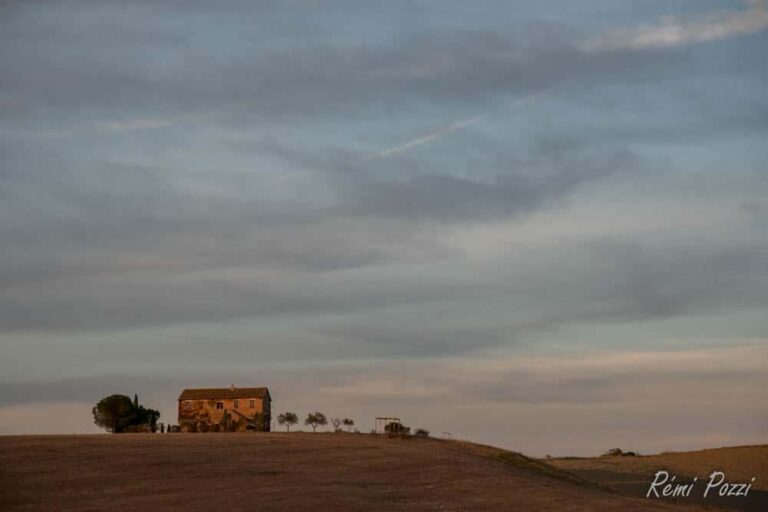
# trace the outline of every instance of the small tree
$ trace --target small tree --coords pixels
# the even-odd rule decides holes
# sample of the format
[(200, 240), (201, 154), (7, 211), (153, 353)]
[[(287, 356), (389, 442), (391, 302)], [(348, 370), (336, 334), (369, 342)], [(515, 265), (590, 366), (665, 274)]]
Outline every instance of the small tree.
[(307, 417), (304, 422), (305, 425), (310, 425), (313, 429), (315, 433), (318, 426), (323, 426), (327, 424), (327, 420), (326, 416), (322, 413), (317, 411), (313, 413), (309, 413)]
[(128, 396), (116, 394), (105, 397), (94, 406), (92, 410), (94, 418), (94, 423), (112, 433), (120, 433), (124, 431), (126, 427), (132, 424), (135, 420), (136, 412), (132, 402)]
[(331, 418), (331, 423), (334, 429), (334, 432), (338, 432), (341, 430), (342, 420), (339, 418)]
[(352, 432), (351, 431), (351, 429), (354, 425), (354, 420), (349, 418), (344, 418), (342, 423), (347, 427), (348, 431)]
[(280, 425), (286, 427), (286, 431), (289, 432), (291, 427), (296, 424), (299, 420), (297, 414), (292, 412), (287, 412), (279, 414), (277, 420)]

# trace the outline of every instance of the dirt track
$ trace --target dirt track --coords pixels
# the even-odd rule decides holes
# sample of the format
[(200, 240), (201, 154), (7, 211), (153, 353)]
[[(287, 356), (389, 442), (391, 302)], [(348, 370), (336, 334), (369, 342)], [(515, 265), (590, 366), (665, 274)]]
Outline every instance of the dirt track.
[(642, 499), (626, 498), (545, 475), (529, 467), (526, 462), (500, 450), (464, 443), (422, 439), (399, 440), (367, 435), (341, 434), (204, 434), (56, 436), (0, 437), (0, 511), (23, 511), (182, 510), (186, 511), (325, 510), (646, 510), (696, 510)]

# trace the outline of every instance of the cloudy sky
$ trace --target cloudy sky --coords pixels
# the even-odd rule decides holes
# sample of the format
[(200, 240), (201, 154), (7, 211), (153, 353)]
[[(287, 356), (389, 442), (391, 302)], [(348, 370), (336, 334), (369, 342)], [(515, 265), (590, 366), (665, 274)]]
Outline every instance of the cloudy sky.
[(94, 432), (89, 407), (106, 393), (135, 393), (173, 422), (177, 394), (184, 387), (267, 385), (271, 388), (277, 412), (321, 410), (329, 416), (351, 416), (366, 431), (375, 415), (400, 415), (407, 424), (535, 454), (594, 454), (615, 446), (648, 452), (768, 441), (768, 2), (761, 0), (544, 0), (535, 2), (467, 1), (113, 1), (1, 2), (0, 20), (0, 433)]

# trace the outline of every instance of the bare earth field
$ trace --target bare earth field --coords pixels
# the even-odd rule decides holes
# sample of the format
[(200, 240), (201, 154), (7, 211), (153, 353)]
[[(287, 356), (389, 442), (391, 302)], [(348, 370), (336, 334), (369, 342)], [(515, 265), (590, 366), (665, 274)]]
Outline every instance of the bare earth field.
[(701, 510), (694, 506), (669, 504), (645, 499), (625, 497), (585, 484), (567, 473), (514, 453), (469, 443), (428, 439), (390, 439), (380, 436), (345, 434), (272, 433), (271, 434), (142, 434), (74, 436), (0, 436), (0, 511), (182, 510), (186, 511), (341, 510), (490, 510), (580, 511)]
[[(768, 511), (768, 445), (755, 445), (701, 450), (697, 451), (664, 453), (658, 455), (627, 457), (561, 458), (546, 459), (547, 463), (584, 479), (606, 486), (619, 493), (630, 496), (645, 496), (657, 470), (664, 470), (677, 476), (677, 481), (691, 481), (693, 477), (698, 477), (699, 481), (691, 497), (684, 500), (688, 503), (696, 503), (747, 511)], [(693, 500), (694, 495), (702, 494), (710, 475), (716, 470), (724, 472), (727, 482), (750, 482), (752, 477), (756, 478), (747, 498), (730, 497), (722, 498), (710, 496), (706, 499)]]

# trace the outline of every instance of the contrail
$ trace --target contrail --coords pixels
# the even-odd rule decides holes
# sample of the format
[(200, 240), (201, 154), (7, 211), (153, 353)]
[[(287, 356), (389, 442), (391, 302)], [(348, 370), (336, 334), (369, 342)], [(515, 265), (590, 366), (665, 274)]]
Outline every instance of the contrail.
[[(417, 146), (430, 143), (438, 139), (447, 134), (460, 130), (477, 123), (488, 117), (493, 112), (486, 112), (486, 113), (462, 120), (457, 121), (440, 127), (426, 134), (406, 142), (379, 152), (372, 157), (376, 159), (388, 157), (405, 152)], [(506, 106), (507, 108), (513, 110), (523, 106), (538, 97), (552, 90), (547, 88), (547, 90), (536, 92), (510, 102)]]
[(383, 158), (404, 152), (416, 146), (428, 143), (444, 135), (471, 125), (477, 123), (489, 115), (483, 114), (471, 118), (455, 122), (441, 127), (425, 135), (385, 150), (378, 153), (376, 157)]

